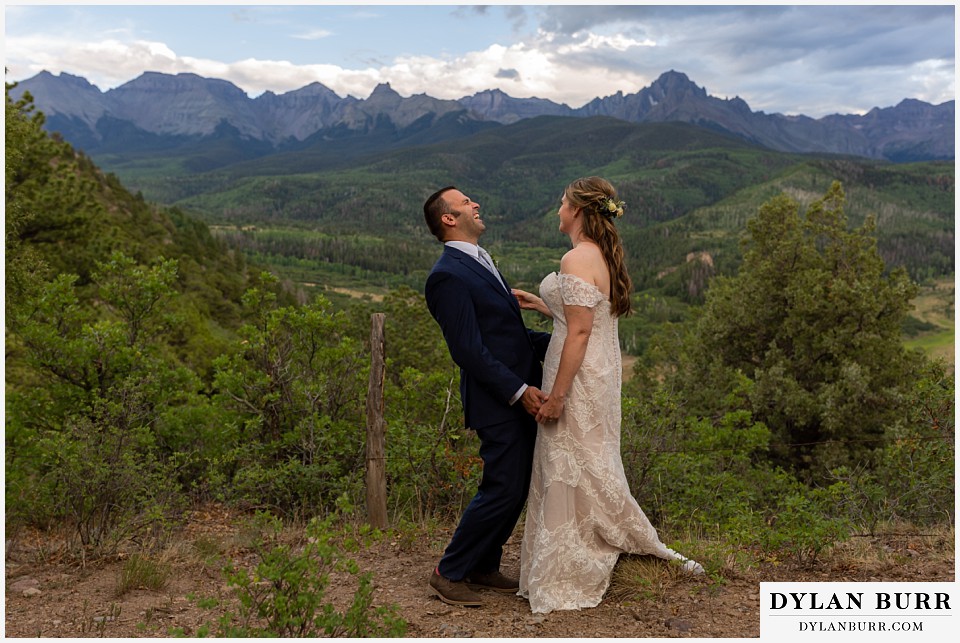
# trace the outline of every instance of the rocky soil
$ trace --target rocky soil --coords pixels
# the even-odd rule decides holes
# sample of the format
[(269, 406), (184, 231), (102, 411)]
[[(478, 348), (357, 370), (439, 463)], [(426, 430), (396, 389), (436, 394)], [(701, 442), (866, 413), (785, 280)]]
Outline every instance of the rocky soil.
[[(516, 596), (483, 591), (483, 608), (450, 607), (431, 595), (425, 584), (449, 536), (445, 529), (434, 532), (388, 537), (351, 555), (363, 570), (375, 573), (375, 605), (395, 604), (408, 624), (407, 637), (494, 638), (640, 637), (645, 638), (747, 638), (759, 636), (759, 582), (764, 581), (954, 581), (954, 533), (935, 535), (912, 534), (854, 538), (810, 563), (801, 564), (789, 558), (760, 560), (748, 566), (733, 556), (721, 561), (705, 561), (709, 574), (694, 578), (658, 561), (638, 561), (647, 571), (642, 587), (623, 580), (630, 564), (619, 566), (610, 591), (601, 606), (588, 610), (532, 615), (526, 601)], [(118, 577), (126, 554), (85, 562), (64, 551), (49, 534), (20, 534), (6, 543), (5, 632), (6, 637), (169, 637), (173, 628), (181, 628), (187, 636), (195, 636), (198, 626), (215, 621), (215, 613), (198, 607), (194, 596), (227, 597), (232, 594), (219, 570), (228, 558), (238, 564), (254, 564), (255, 558), (244, 540), (242, 521), (220, 508), (197, 511), (178, 544), (162, 554), (174, 572), (162, 590), (133, 589), (118, 596)], [(353, 598), (355, 580), (346, 573), (333, 577), (325, 599), (339, 605)], [(519, 539), (516, 533), (506, 547), (503, 571), (516, 574), (519, 568)]]

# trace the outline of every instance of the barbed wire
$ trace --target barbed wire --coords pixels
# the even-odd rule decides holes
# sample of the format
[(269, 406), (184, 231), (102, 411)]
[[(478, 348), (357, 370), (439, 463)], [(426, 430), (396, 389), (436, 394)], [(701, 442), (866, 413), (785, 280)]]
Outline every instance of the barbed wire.
[[(953, 437), (944, 435), (929, 435), (927, 436), (912, 436), (908, 438), (867, 438), (855, 440), (827, 440), (810, 442), (790, 443), (774, 443), (750, 448), (750, 452), (761, 448), (773, 449), (778, 448), (795, 448), (835, 444), (842, 444), (883, 443), (943, 440), (953, 442)], [(646, 450), (659, 454), (674, 453), (683, 453), (702, 454), (727, 452), (732, 453), (746, 450), (728, 446), (711, 449), (669, 448), (660, 448), (652, 447)], [(410, 459), (401, 454), (390, 454), (390, 440), (386, 442), (387, 455), (383, 458), (390, 461)], [(637, 447), (631, 448), (621, 448), (623, 453), (631, 454), (644, 453), (644, 449)]]
[[(926, 435), (924, 436), (863, 438), (859, 439), (834, 439), (808, 442), (786, 443), (769, 443), (765, 445), (759, 445), (751, 450), (762, 448), (773, 449), (786, 449), (826, 445), (841, 445), (879, 443), (887, 443), (941, 440), (953, 442), (955, 437), (946, 435)], [(726, 446), (712, 449), (666, 448), (655, 449), (659, 453), (703, 453), (734, 452), (739, 450), (735, 447)], [(635, 453), (640, 452), (641, 448), (623, 449), (628, 453)]]

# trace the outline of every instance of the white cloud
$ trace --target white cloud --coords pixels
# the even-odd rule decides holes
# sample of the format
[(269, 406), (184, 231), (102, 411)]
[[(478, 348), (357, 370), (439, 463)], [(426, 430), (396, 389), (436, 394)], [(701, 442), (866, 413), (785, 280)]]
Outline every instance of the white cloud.
[(648, 39), (640, 41), (618, 34), (611, 36), (606, 36), (589, 33), (585, 36), (576, 34), (583, 39), (578, 43), (565, 44), (557, 48), (558, 55), (575, 54), (590, 51), (609, 49), (619, 52), (624, 52), (633, 47), (654, 47), (657, 43)]
[[(296, 65), (287, 61), (248, 59), (228, 62), (179, 55), (162, 43), (149, 41), (124, 42), (109, 40), (99, 43), (71, 42), (58, 39), (34, 39), (28, 42), (22, 40), (9, 43), (11, 51), (45, 52), (31, 56), (30, 62), (12, 69), (18, 77), (25, 78), (41, 71), (78, 73), (103, 90), (115, 87), (137, 77), (145, 71), (168, 73), (191, 73), (230, 81), (253, 97), (268, 90), (280, 93), (300, 88), (314, 82), (320, 82), (342, 96), (367, 97), (379, 83), (389, 82), (394, 89), (403, 95), (426, 93), (436, 98), (457, 99), (483, 90), (499, 88), (516, 97), (538, 96), (577, 107), (597, 96), (608, 95), (620, 90), (635, 91), (650, 79), (638, 74), (583, 65), (567, 65), (563, 57), (536, 46), (520, 43), (510, 46), (494, 45), (482, 50), (455, 57), (411, 56), (398, 57), (385, 66), (351, 69), (329, 64)], [(512, 80), (502, 78), (504, 69), (513, 70)], [(599, 40), (594, 43), (595, 48), (605, 46)]]
[[(496, 87), (517, 98), (536, 96), (577, 107), (594, 98), (638, 91), (670, 69), (681, 71), (714, 96), (744, 98), (754, 110), (821, 116), (831, 113), (849, 113), (893, 105), (908, 97), (938, 103), (955, 98), (953, 29), (942, 26), (943, 8), (881, 10), (874, 7), (734, 7), (716, 8), (634, 6), (598, 7), (548, 6), (523, 10), (513, 18), (518, 29), (529, 20), (533, 32), (514, 32), (511, 40), (456, 54), (397, 55), (375, 41), (362, 45), (372, 47), (355, 69), (339, 64), (301, 64), (259, 56), (233, 60), (217, 53), (194, 57), (165, 44), (157, 33), (134, 39), (135, 30), (112, 24), (110, 33), (79, 29), (53, 36), (21, 36), (7, 33), (6, 52), (7, 79), (25, 79), (43, 70), (81, 75), (102, 89), (109, 89), (149, 71), (172, 73), (188, 72), (231, 81), (253, 97), (269, 89), (280, 94), (318, 81), (342, 96), (367, 97), (378, 83), (389, 82), (401, 95), (426, 94), (443, 99), (456, 99)], [(284, 22), (283, 33), (294, 33), (301, 50), (320, 40), (331, 44), (344, 33)], [(367, 18), (364, 7), (349, 16)], [(535, 16), (544, 19), (539, 29), (532, 23)]]
[[(425, 92), (437, 98), (456, 99), (489, 89), (501, 89), (512, 96), (520, 98), (539, 97), (578, 107), (596, 97), (612, 94), (619, 90), (637, 91), (648, 78), (625, 70), (609, 70), (577, 63), (571, 65), (561, 56), (551, 53), (541, 48), (520, 43), (510, 46), (494, 45), (483, 50), (452, 58), (437, 58), (425, 56), (399, 58), (392, 65), (379, 69), (382, 82), (389, 81), (394, 89), (405, 95)], [(502, 73), (504, 69), (512, 70), (512, 80), (505, 80)], [(430, 78), (429, 87), (424, 87), (423, 78)]]
[[(186, 63), (163, 43), (146, 41), (123, 42), (113, 39), (91, 42), (72, 42), (64, 39), (39, 36), (24, 38), (14, 38), (7, 42), (8, 54), (7, 65), (16, 78), (25, 78), (45, 70), (55, 73), (66, 72), (83, 76), (102, 89), (110, 88), (140, 75), (146, 70), (175, 73)], [(11, 51), (29, 51), (29, 57), (9, 55)]]
[(317, 40), (331, 36), (334, 33), (325, 29), (316, 29), (300, 34), (295, 34), (291, 37), (298, 39), (307, 40)]

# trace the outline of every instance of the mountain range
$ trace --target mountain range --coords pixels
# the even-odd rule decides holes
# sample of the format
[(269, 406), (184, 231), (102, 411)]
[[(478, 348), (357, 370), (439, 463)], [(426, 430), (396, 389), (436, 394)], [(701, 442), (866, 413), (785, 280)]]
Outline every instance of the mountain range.
[(893, 107), (875, 108), (863, 115), (832, 115), (817, 119), (752, 111), (742, 98), (723, 99), (711, 96), (681, 72), (667, 71), (649, 86), (632, 94), (616, 93), (575, 108), (538, 98), (516, 99), (498, 90), (489, 90), (456, 100), (443, 100), (420, 94), (404, 98), (387, 84), (378, 85), (368, 98), (341, 97), (319, 82), (280, 95), (268, 91), (252, 99), (231, 82), (194, 75), (148, 72), (105, 93), (82, 77), (65, 73), (55, 75), (45, 71), (18, 83), (9, 93), (15, 100), (29, 91), (38, 110), (46, 115), (46, 130), (59, 132), (67, 141), (91, 155), (165, 149), (229, 137), (242, 142), (244, 159), (326, 143), (361, 142), (368, 151), (449, 140), (539, 116), (589, 117), (606, 116), (634, 123), (684, 122), (740, 138), (748, 142), (781, 152), (849, 155), (898, 162), (954, 159), (955, 101), (935, 105), (908, 98)]

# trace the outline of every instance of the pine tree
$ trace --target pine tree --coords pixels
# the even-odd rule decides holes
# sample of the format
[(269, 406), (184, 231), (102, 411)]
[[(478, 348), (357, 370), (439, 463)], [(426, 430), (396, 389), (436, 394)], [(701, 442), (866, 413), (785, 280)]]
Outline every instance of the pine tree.
[(875, 224), (870, 217), (859, 229), (849, 230), (843, 209), (844, 195), (839, 183), (834, 183), (822, 199), (813, 202), (802, 215), (799, 203), (782, 194), (765, 204), (749, 223), (744, 245), (744, 259), (737, 276), (714, 279), (693, 334), (689, 354), (678, 374), (682, 385), (702, 411), (715, 411), (727, 401), (725, 394), (739, 388), (752, 415), (772, 429), (774, 452), (781, 462), (801, 470), (822, 471), (843, 464), (871, 462), (872, 455), (883, 445), (884, 430), (901, 414), (901, 397), (915, 379), (920, 357), (904, 350), (900, 328), (917, 289), (902, 268), (887, 274), (873, 235)]

